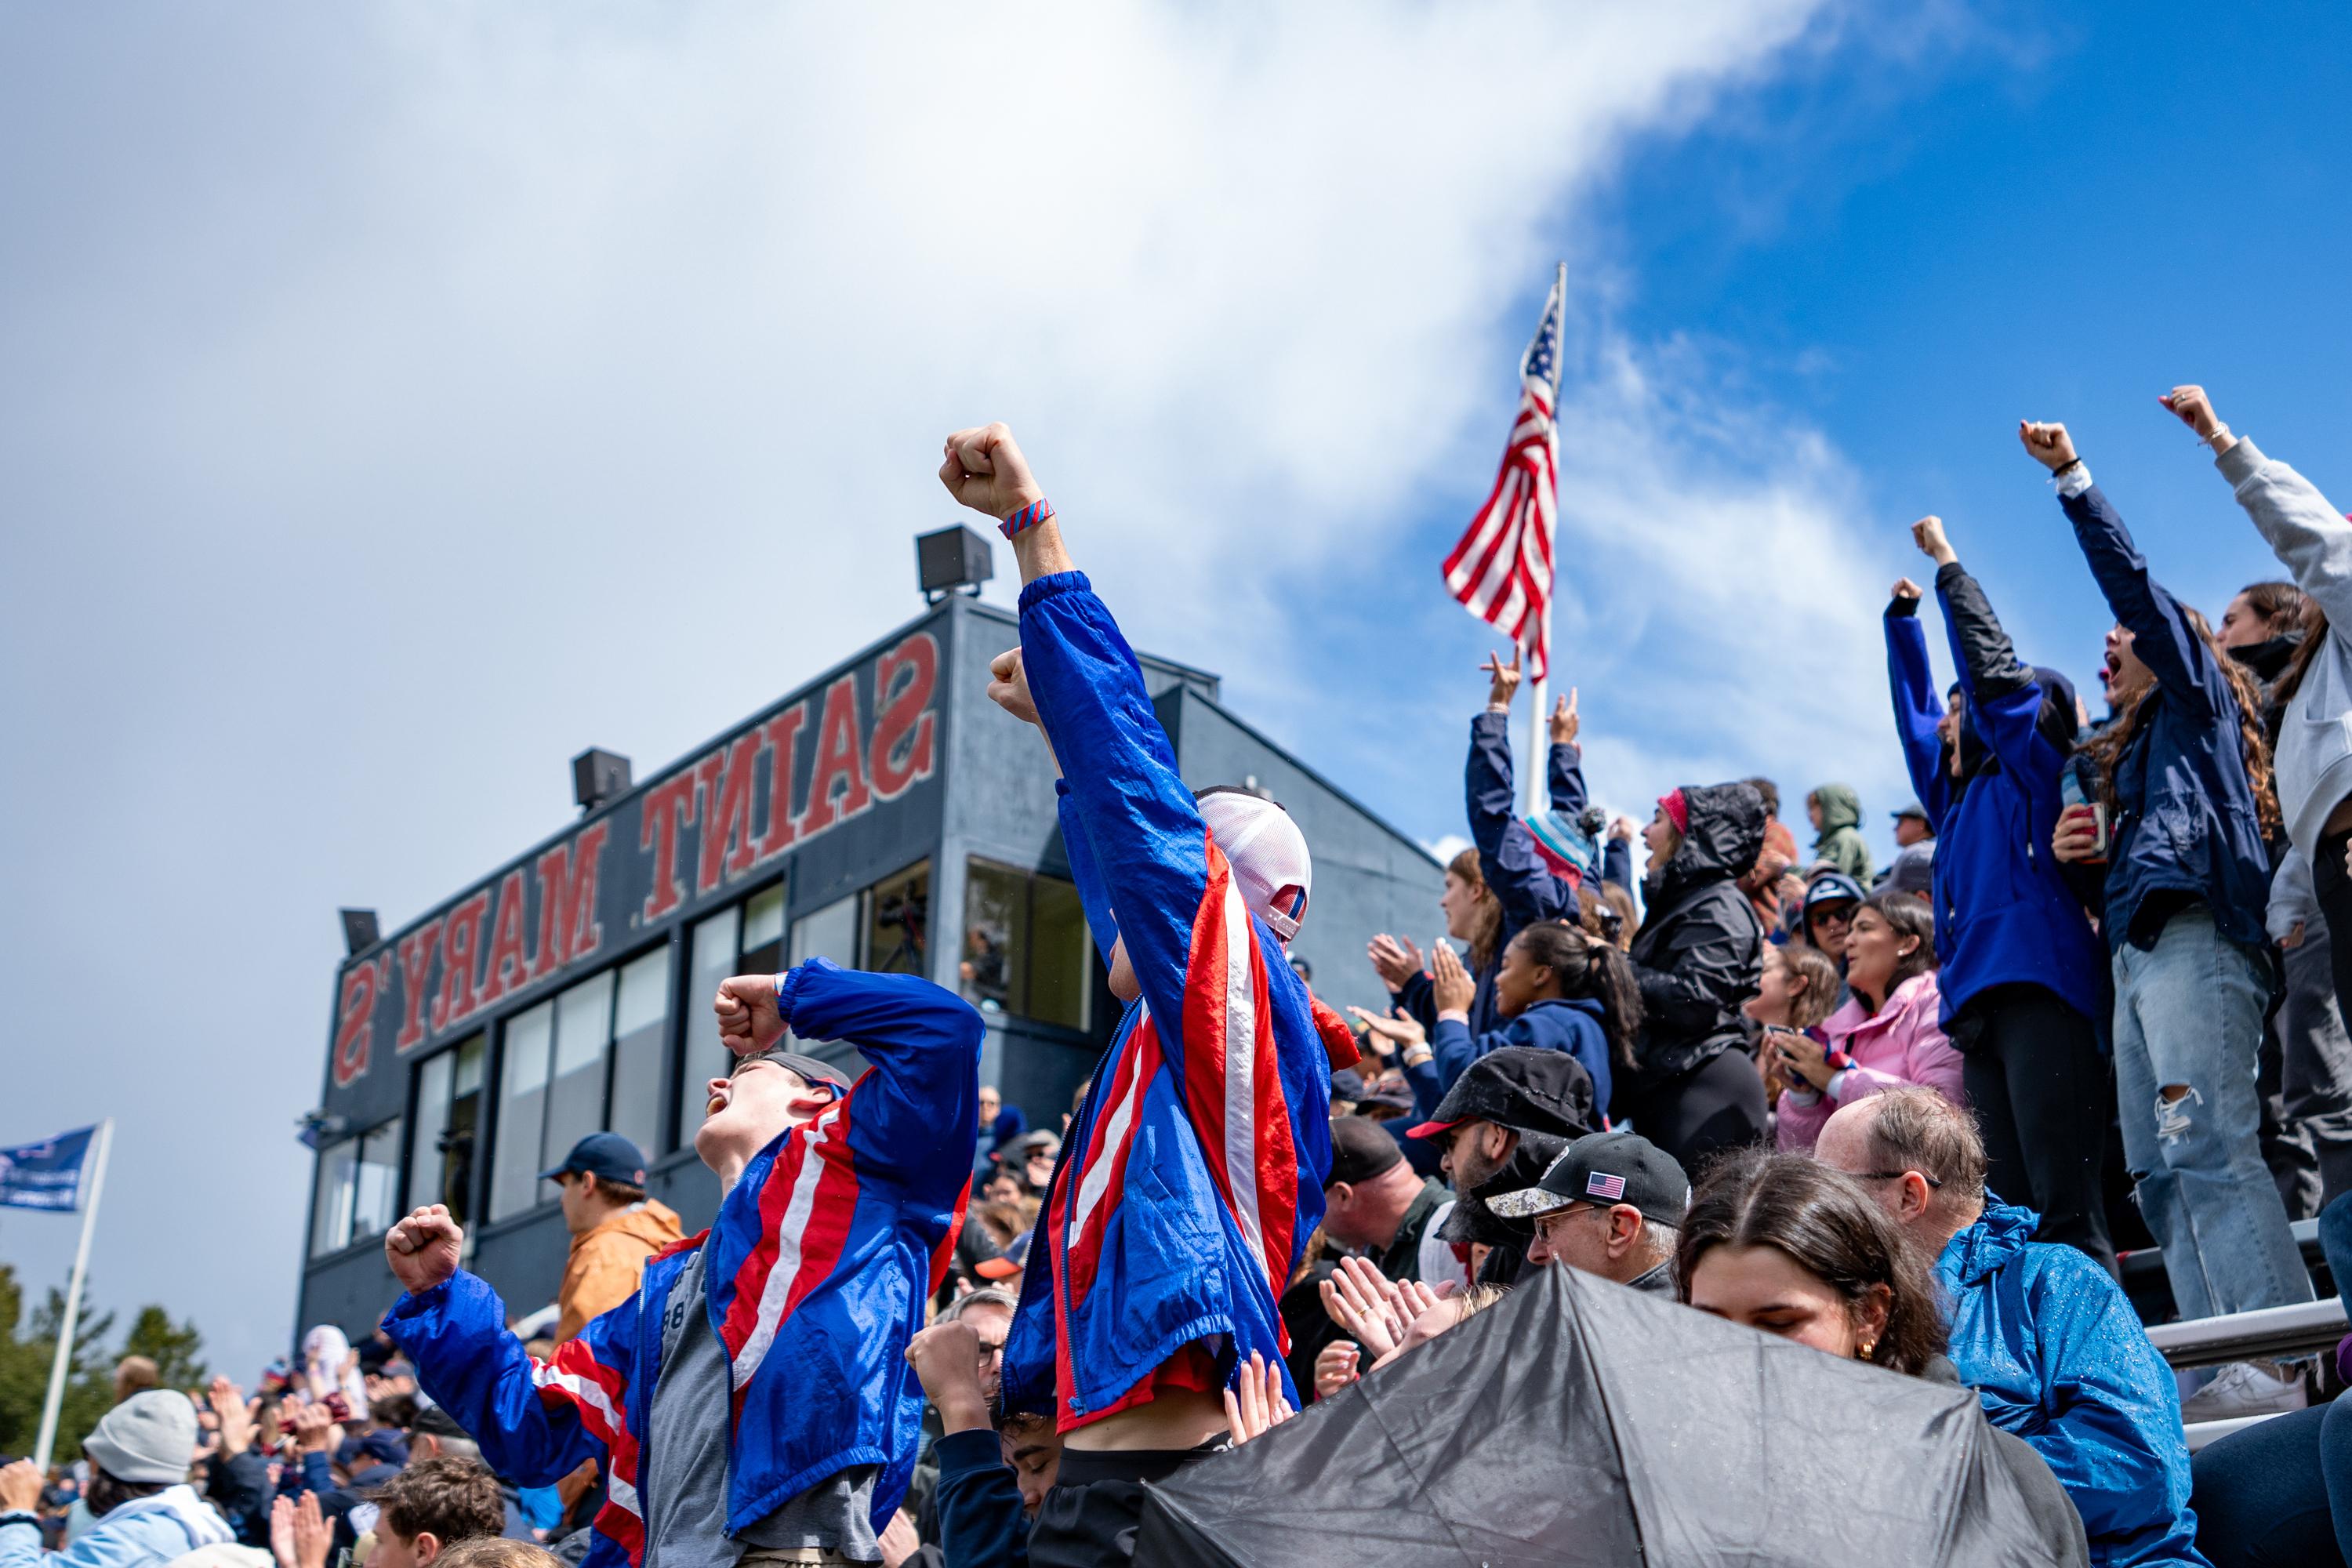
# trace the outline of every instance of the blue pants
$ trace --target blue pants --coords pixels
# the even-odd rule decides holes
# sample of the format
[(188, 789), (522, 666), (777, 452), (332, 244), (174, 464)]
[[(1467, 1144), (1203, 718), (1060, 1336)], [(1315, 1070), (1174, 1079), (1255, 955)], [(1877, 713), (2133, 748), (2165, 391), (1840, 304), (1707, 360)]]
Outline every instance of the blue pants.
[(2188, 1319), (2310, 1301), (2313, 1289), (2290, 1231), (2285, 1208), (2260, 1154), (2257, 1063), (2269, 994), (2268, 976), (2256, 955), (2219, 935), (2209, 910), (2195, 904), (2172, 916), (2148, 952), (2127, 944), (2115, 954), (2114, 1055), (2122, 1138), (2142, 1213), (2159, 1247), (2181, 1318)]

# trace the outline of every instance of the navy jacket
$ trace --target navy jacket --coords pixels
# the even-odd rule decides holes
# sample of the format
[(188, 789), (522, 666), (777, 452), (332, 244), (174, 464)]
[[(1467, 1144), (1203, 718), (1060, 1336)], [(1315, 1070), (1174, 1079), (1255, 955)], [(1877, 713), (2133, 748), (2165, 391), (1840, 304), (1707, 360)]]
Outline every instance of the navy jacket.
[(937, 1500), (942, 1556), (954, 1568), (1027, 1568), (1029, 1523), (1025, 1516), (1017, 1477), (1003, 1458), (1000, 1439), (993, 1430), (978, 1429), (942, 1435), (933, 1447), (940, 1467)]
[[(1493, 998), (1493, 972), (1499, 968), (1501, 952), (1520, 930), (1540, 921), (1578, 919), (1580, 905), (1574, 889), (1567, 881), (1553, 875), (1539, 857), (1528, 826), (1518, 817), (1507, 715), (1482, 712), (1473, 716), (1465, 770), (1465, 807), (1472, 838), (1479, 852), (1482, 875), (1501, 905), (1502, 915), (1493, 962), (1479, 974), (1470, 1020), (1474, 1032), (1486, 1033), (1504, 1025)], [(1588, 804), (1579, 748), (1565, 743), (1549, 748), (1548, 784), (1552, 809), (1572, 817)]]
[(2209, 904), (2219, 933), (2244, 946), (2263, 949), (2270, 869), (2241, 740), (2242, 710), (2219, 658), (2186, 619), (2180, 604), (2153, 578), (2115, 508), (2095, 484), (2060, 500), (2095, 579), (2118, 623), (2135, 633), (2134, 652), (2157, 678), (2158, 692), (2114, 772), (2116, 808), (2105, 880), (2104, 932), (2111, 952), (2126, 942), (2152, 947), (2157, 931), (2134, 931), (2134, 918), (2151, 893), (2186, 893)]
[(1460, 1021), (1441, 1019), (1432, 1038), (1434, 1066), (1446, 1090), (1474, 1061), (1494, 1051), (1510, 1047), (1552, 1048), (1568, 1052), (1584, 1067), (1592, 1080), (1596, 1105), (1605, 1108), (1610, 1104), (1612, 1064), (1601, 1002), (1592, 998), (1545, 999), (1535, 1001), (1503, 1027), (1475, 1036)]
[(2109, 1006), (2106, 961), (2077, 897), (2049, 849), (2062, 805), (2059, 784), (2064, 760), (2038, 723), (2044, 704), (2043, 684), (2017, 657), (1977, 582), (1956, 562), (1940, 570), (1935, 582), (1963, 693), (1963, 721), (1975, 742), (1959, 749), (1969, 776), (1956, 790), (1936, 730), (1946, 706), (1929, 672), (1926, 637), (1910, 599), (1890, 603), (1884, 624), (1895, 721), (1911, 782), (1937, 835), (1933, 890), (1942, 1020), (1948, 1029), (1971, 998), (1993, 985), (2037, 984), (2103, 1026)]

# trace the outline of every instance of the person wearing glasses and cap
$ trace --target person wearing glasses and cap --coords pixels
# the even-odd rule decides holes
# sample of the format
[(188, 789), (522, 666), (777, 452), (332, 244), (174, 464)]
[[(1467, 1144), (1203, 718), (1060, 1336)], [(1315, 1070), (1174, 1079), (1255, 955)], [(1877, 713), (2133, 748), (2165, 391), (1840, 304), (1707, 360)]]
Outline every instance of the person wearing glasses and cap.
[[(463, 1233), (443, 1205), (417, 1209), (386, 1234), (386, 1259), (406, 1292), (384, 1317), (384, 1330), (417, 1366), (420, 1386), (474, 1437), (494, 1471), (524, 1486), (553, 1485), (585, 1459), (598, 1459), (607, 1489), (582, 1568), (656, 1562), (656, 1568), (731, 1568), (742, 1562), (830, 1564), (881, 1562), (880, 1537), (904, 1496), (920, 1443), (923, 1397), (903, 1355), (945, 1270), (967, 1205), (977, 1138), (978, 1061), (986, 1029), (978, 1013), (952, 993), (910, 975), (856, 973), (814, 958), (783, 973), (728, 979), (713, 1002), (721, 1039), (737, 1058), (728, 1077), (709, 1079), (695, 1148), (724, 1192), (712, 1228), (653, 1258), (637, 1291), (539, 1363), (507, 1327), (506, 1306), (485, 1281), (458, 1267)], [(850, 1042), (872, 1066), (853, 1085), (824, 1059), (782, 1048), (788, 1033), (804, 1040)]]
[(1487, 1198), (1487, 1207), (1500, 1217), (1532, 1221), (1536, 1235), (1526, 1254), (1530, 1265), (1556, 1262), (1669, 1300), (1677, 1297), (1672, 1264), (1691, 1188), (1681, 1164), (1644, 1138), (1630, 1131), (1602, 1131), (1578, 1139), (1550, 1164), (1537, 1185)]

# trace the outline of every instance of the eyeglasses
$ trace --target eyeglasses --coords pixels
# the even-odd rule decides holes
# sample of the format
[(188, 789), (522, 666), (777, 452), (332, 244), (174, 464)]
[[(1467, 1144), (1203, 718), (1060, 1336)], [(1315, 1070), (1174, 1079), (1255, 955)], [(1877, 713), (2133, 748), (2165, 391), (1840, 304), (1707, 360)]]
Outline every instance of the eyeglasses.
[(1808, 911), (1806, 918), (1811, 923), (1850, 925), (1852, 921), (1851, 908), (1822, 908)]
[(1932, 1189), (1939, 1189), (1944, 1184), (1939, 1179), (1922, 1172), (1905, 1170), (1852, 1173), (1852, 1179), (1859, 1181), (1875, 1181), (1898, 1180), (1911, 1174), (1917, 1174)]

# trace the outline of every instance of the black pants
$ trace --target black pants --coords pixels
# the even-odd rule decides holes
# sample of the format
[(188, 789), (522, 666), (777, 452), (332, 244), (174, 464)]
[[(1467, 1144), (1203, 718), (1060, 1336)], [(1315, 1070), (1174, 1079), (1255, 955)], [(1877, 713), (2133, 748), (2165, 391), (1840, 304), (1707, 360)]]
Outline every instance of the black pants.
[(1643, 1086), (1629, 1108), (1635, 1131), (1673, 1156), (1695, 1182), (1719, 1153), (1755, 1142), (1764, 1136), (1768, 1126), (1763, 1087), (1754, 1065), (1743, 1050), (1728, 1049), (1682, 1073)]
[(1064, 1449), (1055, 1483), (1042, 1500), (1029, 1542), (1028, 1556), (1032, 1568), (1107, 1568), (1132, 1561), (1147, 1483), (1164, 1479), (1181, 1468), (1228, 1446), (1228, 1438), (1222, 1435), (1193, 1449), (1110, 1451)]
[(2020, 984), (1992, 987), (1970, 998), (1955, 1024), (1954, 1041), (1963, 1052), (1964, 1089), (1979, 1124), (1988, 1154), (1990, 1188), (2004, 1200), (2033, 1208), (2042, 1216), (2036, 1239), (2075, 1246), (2116, 1274), (2116, 1257), (2106, 1224), (2100, 1178), (2114, 1095), (2110, 1066), (2099, 1051), (2095, 1025), (2042, 985)]

